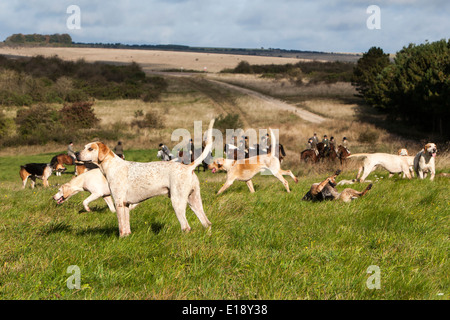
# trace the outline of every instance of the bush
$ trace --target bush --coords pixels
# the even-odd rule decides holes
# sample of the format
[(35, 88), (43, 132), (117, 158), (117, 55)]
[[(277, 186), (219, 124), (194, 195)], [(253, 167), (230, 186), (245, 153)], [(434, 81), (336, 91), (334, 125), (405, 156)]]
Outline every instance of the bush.
[(3, 90), (0, 94), (0, 102), (6, 105), (30, 105), (34, 103), (51, 103), (59, 101), (74, 102), (84, 101), (93, 98), (110, 100), (115, 99), (141, 99), (145, 101), (155, 101), (159, 99), (161, 93), (166, 89), (168, 85), (165, 79), (158, 76), (148, 77), (139, 65), (135, 63), (118, 66), (102, 63), (88, 63), (83, 60), (75, 61), (64, 61), (55, 56), (48, 58), (41, 56), (26, 58), (10, 59), (0, 56), (0, 86)]
[(278, 64), (256, 65), (251, 65), (246, 61), (242, 61), (233, 69), (225, 69), (220, 72), (247, 74), (261, 74), (265, 77), (269, 77), (273, 78), (284, 77), (292, 79), (295, 83), (302, 84), (302, 77), (306, 76), (310, 79), (309, 83), (316, 83), (320, 82), (333, 83), (340, 81), (345, 82), (350, 82), (353, 73), (354, 63), (350, 63), (337, 61), (333, 62), (321, 62), (317, 61), (299, 62), (295, 64)]
[(239, 115), (237, 114), (228, 114), (225, 116), (223, 116), (222, 113), (219, 117), (215, 119), (215, 122), (214, 127), (219, 130), (224, 134), (226, 133), (226, 129), (236, 129), (243, 128), (243, 124), (241, 120), (239, 119)]
[(7, 127), (7, 120), (3, 112), (4, 111), (0, 111), (0, 137), (2, 137), (6, 135)]
[(60, 141), (64, 139), (65, 132), (59, 121), (59, 115), (57, 111), (50, 107), (45, 105), (36, 105), (29, 108), (25, 108), (18, 111), (15, 120), (18, 130), (19, 137), (18, 138), (19, 143), (26, 144), (44, 144), (50, 141), (62, 142)]
[(67, 127), (74, 128), (90, 128), (95, 126), (100, 120), (96, 116), (92, 107), (94, 102), (76, 102), (71, 104), (65, 104), (63, 108), (59, 111), (61, 123)]
[[(132, 122), (132, 126), (136, 126), (139, 128), (148, 128), (157, 129), (164, 128), (164, 126), (163, 117), (156, 111), (150, 111), (145, 114), (144, 119), (140, 120), (133, 120)], [(136, 118), (136, 113), (135, 116)]]
[(375, 143), (378, 139), (379, 138), (379, 134), (377, 131), (369, 130), (360, 133), (358, 139), (359, 142), (363, 143), (367, 143), (371, 144)]

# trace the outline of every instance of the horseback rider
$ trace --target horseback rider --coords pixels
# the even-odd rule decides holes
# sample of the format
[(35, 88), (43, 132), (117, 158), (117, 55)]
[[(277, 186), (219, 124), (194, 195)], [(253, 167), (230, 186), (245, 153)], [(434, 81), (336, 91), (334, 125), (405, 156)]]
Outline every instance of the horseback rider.
[(73, 162), (74, 164), (76, 160), (76, 158), (75, 152), (73, 148), (73, 143), (74, 142), (70, 141), (68, 146), (67, 155), (68, 155), (72, 158)]
[(331, 136), (330, 138), (329, 145), (330, 143), (330, 148), (333, 148), (337, 153), (337, 148), (336, 143), (333, 136)]
[(124, 159), (124, 155), (122, 143), (123, 142), (119, 141), (118, 142), (113, 151), (115, 151), (113, 152), (121, 158)]
[(329, 141), (327, 135), (324, 135), (322, 142), (324, 145), (324, 156), (327, 156), (329, 151)]
[(315, 151), (316, 156), (320, 155), (319, 154), (318, 147), (317, 149), (317, 145), (319, 142), (319, 138), (318, 140), (317, 134), (318, 133), (314, 132), (312, 137), (310, 138), (312, 142), (311, 143), (311, 149)]
[(267, 132), (265, 135), (261, 137), (260, 142), (260, 146), (259, 144), (260, 151), (259, 149), (260, 154), (267, 154), (269, 145), (269, 135)]
[(158, 157), (162, 158), (163, 161), (167, 161), (171, 160), (173, 156), (172, 155), (168, 147), (162, 143), (160, 143), (158, 148), (159, 152), (160, 150), (162, 154), (161, 157), (159, 153), (158, 152)]
[(348, 141), (346, 137), (343, 137), (342, 142), (342, 146), (346, 148), (348, 150), (349, 150), (348, 147)]
[(189, 141), (189, 142), (187, 146), (187, 150), (189, 150), (189, 153), (191, 157), (194, 153), (194, 146), (192, 137)]
[(248, 136), (244, 136), (244, 137), (240, 142), (238, 149), (244, 151), (244, 157), (247, 158), (248, 158), (249, 152), (249, 143)]
[(307, 148), (308, 150), (312, 150), (314, 149), (313, 146), (313, 139), (311, 138), (308, 139)]

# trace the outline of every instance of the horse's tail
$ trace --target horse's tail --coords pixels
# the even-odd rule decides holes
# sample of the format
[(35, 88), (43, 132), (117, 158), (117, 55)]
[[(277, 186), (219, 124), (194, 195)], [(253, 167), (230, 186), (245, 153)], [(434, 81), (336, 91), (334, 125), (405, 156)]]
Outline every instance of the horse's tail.
[(286, 156), (286, 154), (284, 148), (282, 144), (280, 144), (279, 143), (280, 149), (282, 156)]

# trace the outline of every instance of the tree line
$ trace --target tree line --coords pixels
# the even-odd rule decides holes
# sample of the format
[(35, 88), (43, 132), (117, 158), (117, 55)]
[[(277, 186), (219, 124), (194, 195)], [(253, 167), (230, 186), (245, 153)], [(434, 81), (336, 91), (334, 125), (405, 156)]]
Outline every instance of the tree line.
[(355, 67), (352, 82), (359, 94), (367, 104), (386, 113), (392, 121), (399, 121), (427, 132), (439, 134), (448, 140), (450, 135), (450, 40), (444, 39), (431, 43), (427, 42), (419, 45), (410, 44), (397, 52), (392, 62), (389, 56), (381, 48), (375, 47), (370, 48), (358, 61)]

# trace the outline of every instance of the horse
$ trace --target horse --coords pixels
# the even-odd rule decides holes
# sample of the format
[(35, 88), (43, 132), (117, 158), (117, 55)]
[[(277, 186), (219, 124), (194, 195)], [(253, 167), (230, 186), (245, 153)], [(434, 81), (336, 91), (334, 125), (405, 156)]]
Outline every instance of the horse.
[(338, 156), (335, 150), (334, 145), (335, 144), (330, 143), (330, 144), (327, 148), (324, 143), (321, 142), (317, 144), (316, 147), (319, 153), (319, 159), (323, 159), (335, 160)]
[(300, 160), (302, 160), (306, 162), (310, 161), (312, 163), (316, 163), (319, 161), (320, 155), (321, 154), (317, 155), (316, 154), (315, 150), (311, 149), (306, 149), (302, 151), (300, 155)]
[(327, 154), (326, 152), (326, 156), (329, 160), (333, 161), (337, 159), (335, 158), (338, 158), (338, 154), (337, 154), (335, 149), (334, 144), (330, 143), (328, 150)]
[(70, 165), (75, 165), (74, 160), (72, 157), (66, 154), (60, 154), (53, 157), (50, 162), (51, 167), (56, 171), (56, 175), (59, 176), (61, 175), (61, 172), (64, 172), (67, 168), (63, 166), (65, 165), (63, 164)]
[(351, 154), (349, 150), (345, 147), (341, 145), (339, 145), (337, 154), (339, 159), (340, 159), (341, 166), (343, 165), (346, 160), (347, 157)]

